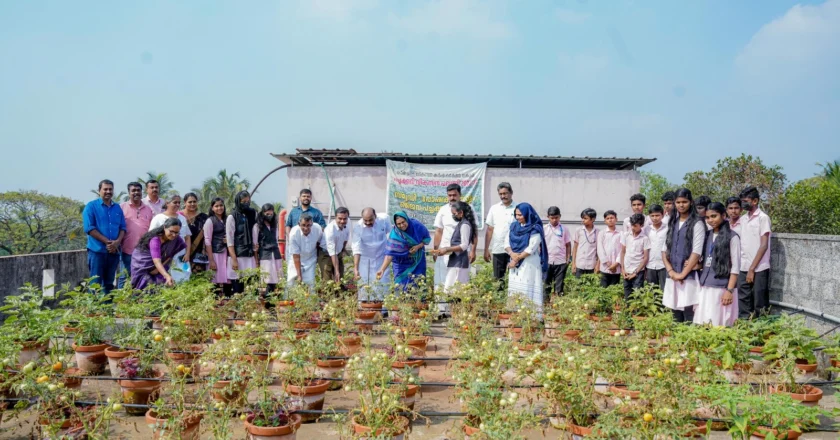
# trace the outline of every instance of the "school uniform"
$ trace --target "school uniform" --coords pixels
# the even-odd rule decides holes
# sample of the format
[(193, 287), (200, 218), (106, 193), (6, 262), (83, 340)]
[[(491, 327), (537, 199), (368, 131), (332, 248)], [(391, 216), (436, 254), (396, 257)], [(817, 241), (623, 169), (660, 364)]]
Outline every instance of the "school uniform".
[[(740, 271), (738, 281), (739, 318), (745, 319), (756, 313), (765, 313), (769, 307), (770, 257), (771, 252), (769, 239), (771, 232), (771, 221), (768, 215), (758, 208), (752, 213), (742, 217), (740, 227), (741, 250)], [(768, 236), (768, 247), (755, 269), (754, 283), (750, 284), (746, 282), (748, 271), (754, 261), (760, 246), (761, 237)]]
[(737, 234), (733, 234), (729, 244), (731, 269), (729, 274), (722, 278), (718, 278), (713, 268), (713, 256), (714, 242), (718, 236), (713, 230), (707, 232), (704, 245), (705, 251), (703, 269), (699, 277), (700, 282), (699, 301), (696, 307), (693, 322), (697, 324), (706, 324), (732, 326), (738, 315), (739, 304), (737, 299), (738, 295), (737, 289), (733, 289), (733, 302), (727, 306), (721, 305), (721, 298), (726, 292), (731, 274), (739, 274), (741, 249), (740, 240)]
[[(621, 264), (620, 260), (621, 248), (621, 239), (624, 234), (617, 229), (611, 231), (608, 229), (601, 232), (598, 237), (597, 244), (597, 253), (600, 264), (601, 282), (602, 288), (621, 283)], [(615, 263), (619, 263), (613, 272), (609, 268)]]
[[(675, 320), (679, 322), (692, 321), (695, 306), (699, 301), (699, 281), (697, 272), (692, 270), (682, 282), (676, 282), (668, 277), (663, 292), (663, 306), (673, 309)], [(672, 242), (670, 248), (667, 244), (663, 253), (667, 253), (671, 265), (674, 271), (681, 273), (691, 253), (702, 257), (705, 234), (705, 225), (703, 219), (698, 219), (693, 228), (692, 242), (688, 242), (686, 223), (678, 220), (676, 228), (668, 232), (672, 237)]]
[(550, 223), (545, 226), (545, 237), (548, 253), (549, 266), (545, 282), (545, 295), (548, 296), (552, 291), (561, 295), (564, 290), (564, 281), (567, 273), (569, 257), (567, 254), (567, 245), (571, 245), (571, 233), (562, 224), (558, 223), (557, 227), (552, 227)]
[(591, 232), (583, 226), (576, 230), (573, 240), (577, 246), (577, 250), (574, 256), (575, 270), (574, 276), (579, 278), (581, 275), (594, 273), (595, 266), (597, 261), (597, 241), (599, 230), (593, 226)]
[(278, 237), (278, 226), (269, 227), (264, 222), (261, 224), (255, 224), (252, 230), (253, 241), (257, 247), (256, 255), (259, 261), (259, 266), (263, 281), (266, 283), (266, 292), (271, 293), (276, 289), (276, 285), (283, 279), (283, 261), (282, 256), (279, 250)]
[[(626, 234), (631, 234), (632, 232), (630, 220), (629, 216), (623, 220), (622, 225), (622, 231)], [(652, 220), (646, 214), (644, 223), (642, 228), (642, 232), (645, 236), (651, 226), (652, 228)]]
[(649, 255), (649, 259), (647, 264), (645, 277), (647, 283), (660, 285), (660, 289), (664, 290), (665, 283), (668, 276), (662, 257), (662, 252), (665, 246), (668, 230), (667, 224), (663, 222), (658, 229), (651, 225), (647, 235), (650, 241), (651, 247)]
[[(634, 236), (632, 232), (622, 235), (621, 245), (624, 249), (625, 255), (624, 261), (622, 261), (625, 273), (629, 274), (633, 271), (637, 270), (644, 258), (645, 251), (650, 251), (651, 245), (649, 237), (642, 232)], [(645, 268), (643, 267), (634, 278), (629, 280), (623, 279), (625, 301), (629, 300), (632, 290), (640, 288), (644, 285), (645, 275)]]

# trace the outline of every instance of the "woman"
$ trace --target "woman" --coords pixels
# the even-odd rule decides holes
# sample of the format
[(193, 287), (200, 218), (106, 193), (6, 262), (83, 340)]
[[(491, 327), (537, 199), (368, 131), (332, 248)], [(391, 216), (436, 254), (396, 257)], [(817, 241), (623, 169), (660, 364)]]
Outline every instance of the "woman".
[(191, 273), (197, 273), (207, 270), (208, 262), (208, 256), (205, 252), (203, 227), (205, 222), (209, 218), (208, 214), (198, 211), (198, 196), (194, 193), (189, 191), (184, 197), (185, 210), (178, 212), (186, 219), (191, 235), (191, 246), (188, 250), (189, 260), (191, 264)]
[(226, 240), (228, 251), (227, 277), (231, 282), (233, 293), (243, 293), (244, 285), (239, 279), (237, 271), (256, 268), (253, 237), (251, 233), (256, 222), (256, 211), (250, 207), (250, 194), (244, 190), (235, 195), (233, 213), (226, 219)]
[(452, 254), (447, 260), (447, 271), (443, 288), (448, 292), (456, 283), (467, 284), (470, 278), (470, 263), (469, 250), (471, 245), (477, 243), (477, 229), (474, 214), (469, 204), (459, 201), (454, 204), (451, 209), (453, 217), (458, 223), (454, 229), (450, 241), (451, 246), (431, 251), (435, 255), (440, 257)]
[(215, 273), (211, 281), (216, 284), (218, 290), (219, 290), (227, 296), (231, 294), (229, 281), (227, 277), (227, 260), (228, 260), (226, 236), (226, 218), (227, 220), (226, 208), (223, 199), (216, 197), (211, 202), (211, 207), (208, 220), (204, 222), (203, 231), (205, 254), (213, 257), (209, 259), (209, 269)]
[(428, 229), (419, 221), (408, 217), (404, 211), (395, 212), (393, 219), (395, 227), (391, 231), (387, 239), (383, 264), (376, 275), (377, 280), (381, 279), (388, 266), (393, 262), (394, 283), (399, 284), (404, 292), (414, 286), (417, 278), (426, 275), (426, 265), (425, 246), (432, 242)]
[(169, 272), (169, 266), (172, 260), (186, 248), (186, 243), (179, 235), (182, 227), (179, 218), (167, 218), (162, 224), (143, 235), (132, 254), (131, 271), (131, 284), (133, 289), (144, 290), (153, 285), (160, 285), (173, 286), (175, 282)]
[(695, 269), (701, 258), (706, 230), (705, 222), (698, 215), (690, 190), (683, 188), (676, 191), (674, 207), (670, 215), (665, 247), (662, 252), (663, 260), (668, 275), (663, 292), (663, 305), (671, 309), (675, 320), (679, 322), (689, 322), (693, 321), (695, 305), (699, 302), (699, 287), (698, 277)]
[(515, 207), (515, 222), (511, 224), (509, 233), (505, 240), (505, 251), (510, 256), (511, 260), (508, 266), (510, 270), (508, 284), (508, 295), (521, 294), (530, 299), (540, 314), (544, 304), (544, 280), (548, 270), (548, 253), (542, 221), (540, 217), (529, 203), (521, 203)]
[(259, 261), (259, 266), (263, 275), (263, 280), (266, 284), (266, 294), (276, 291), (276, 285), (283, 276), (283, 261), (279, 250), (278, 239), (278, 222), (275, 214), (273, 204), (268, 204), (264, 204), (256, 218), (256, 223), (253, 228), (252, 233), (255, 254)]
[(190, 277), (190, 267), (189, 260), (186, 255), (186, 249), (191, 249), (192, 242), (191, 239), (191, 232), (186, 218), (177, 212), (181, 205), (181, 198), (179, 194), (175, 194), (170, 196), (169, 200), (164, 202), (164, 211), (153, 218), (150, 226), (150, 230), (162, 226), (168, 218), (177, 219), (181, 222), (180, 235), (185, 242), (187, 247), (180, 254), (176, 255), (175, 262), (172, 267), (172, 276), (176, 283), (187, 281)]
[(718, 202), (712, 202), (706, 209), (706, 221), (711, 229), (706, 233), (704, 249), (704, 262), (700, 278), (699, 302), (696, 308), (693, 322), (697, 324), (706, 324), (732, 326), (739, 313), (736, 287), (740, 266), (740, 238), (738, 234), (731, 230), (724, 205)]

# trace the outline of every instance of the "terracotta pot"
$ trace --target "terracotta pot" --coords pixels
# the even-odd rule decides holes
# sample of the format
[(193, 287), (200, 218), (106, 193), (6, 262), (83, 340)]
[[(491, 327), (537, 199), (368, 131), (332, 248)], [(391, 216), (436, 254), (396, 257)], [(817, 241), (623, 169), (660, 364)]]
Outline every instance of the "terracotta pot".
[[(117, 380), (122, 392), (122, 400), (124, 404), (132, 404), (147, 405), (156, 399), (162, 383), (161, 381), (126, 379)], [(147, 409), (141, 408), (135, 408), (125, 407), (126, 413), (130, 415), (144, 415)], [(155, 377), (162, 378), (164, 373), (158, 372)]]
[(784, 388), (780, 388), (776, 386), (770, 386), (768, 390), (772, 393), (787, 394), (804, 405), (816, 406), (823, 396), (823, 391), (820, 389), (810, 385), (802, 385), (802, 389), (803, 393), (791, 393), (784, 390)]
[[(325, 394), (330, 385), (330, 381), (322, 380), (312, 380), (308, 386), (301, 387), (289, 384), (285, 386), (286, 392), (290, 395), (295, 396), (301, 405), (301, 409), (310, 410), (322, 410), (325, 402)], [(301, 416), (303, 417), (303, 422), (314, 421), (320, 416), (317, 414), (306, 414)]]
[(245, 430), (249, 434), (248, 438), (251, 440), (295, 440), (297, 431), (302, 423), (302, 417), (298, 414), (292, 414), (289, 416), (290, 422), (287, 426), (273, 427), (261, 427), (253, 425), (247, 420), (244, 422)]
[(212, 386), (213, 388), (212, 394), (215, 401), (227, 403), (235, 402), (239, 401), (246, 389), (248, 384), (248, 379), (244, 379), (238, 382), (232, 382), (229, 380), (221, 380), (214, 382)]
[(257, 374), (261, 374), (272, 371), (273, 365), (273, 360), (269, 360), (269, 354), (251, 354), (242, 356), (242, 359), (251, 364), (254, 368), (254, 372)]
[(626, 386), (622, 385), (616, 386), (610, 386), (609, 388), (610, 392), (622, 397), (626, 397), (629, 396), (633, 400), (639, 399), (641, 392), (639, 391), (629, 390)]
[(361, 309), (373, 310), (377, 312), (381, 310), (383, 307), (383, 302), (379, 301), (363, 301), (359, 304)]
[[(759, 439), (764, 439), (772, 432), (777, 439), (781, 438), (780, 434), (778, 430), (764, 427), (756, 427), (755, 431), (752, 434), (752, 438)], [(798, 431), (788, 430), (786, 440), (794, 440), (799, 438), (802, 433)]]
[(831, 357), (830, 362), (831, 367), (838, 368), (840, 368), (840, 360), (839, 360), (836, 358), (832, 358)]
[(76, 363), (81, 370), (87, 374), (98, 374), (104, 371), (105, 365), (108, 364), (108, 359), (105, 354), (105, 349), (109, 346), (106, 344), (102, 344), (86, 346), (80, 346), (75, 344), (71, 345), (75, 352)]
[[(316, 361), (316, 373), (318, 377), (333, 379), (343, 379), (346, 364), (346, 360), (342, 359), (325, 359)], [(330, 383), (329, 390), (340, 390), (343, 386), (343, 382), (340, 380), (331, 380)]]
[(49, 344), (48, 342), (26, 341), (22, 343), (22, 349), (19, 356), (19, 361), (20, 365), (25, 365), (30, 362), (38, 360), (44, 355), (48, 348)]
[(162, 330), (162, 324), (160, 318), (161, 317), (147, 317), (144, 319), (151, 320), (152, 322), (152, 326), (153, 330)]
[(611, 315), (607, 315), (602, 317), (594, 314), (590, 314), (587, 318), (595, 322), (612, 321), (612, 317)]
[(146, 424), (150, 426), (152, 430), (154, 440), (174, 438), (178, 438), (182, 440), (200, 440), (200, 423), (203, 417), (201, 414), (194, 415), (183, 421), (179, 435), (168, 428), (163, 428), (168, 421), (167, 419), (158, 419), (157, 415), (153, 409), (149, 409), (145, 414)]
[(480, 429), (468, 426), (467, 424), (463, 425), (463, 429), (465, 436), (465, 440), (469, 440), (471, 437), (476, 435), (480, 433)]
[[(179, 353), (167, 352), (166, 355), (173, 363), (173, 367), (169, 374), (175, 376), (185, 376), (195, 378), (200, 375), (200, 361), (199, 363), (200, 353)], [(190, 369), (189, 373), (185, 373), (178, 370), (179, 365)], [(193, 346), (190, 351), (196, 352), (200, 351), (200, 347)]]
[(801, 371), (807, 373), (813, 372), (817, 370), (818, 365), (817, 363), (811, 364), (807, 363), (807, 360), (803, 359), (796, 359), (795, 362), (795, 366)]
[[(631, 330), (621, 329), (616, 328), (612, 329), (609, 329), (610, 336), (614, 336), (618, 335), (625, 336), (629, 336), (632, 331)], [(620, 335), (622, 330), (624, 330), (624, 335)]]
[(417, 393), (421, 387), (418, 385), (408, 385), (407, 389), (402, 393), (401, 402), (402, 400), (403, 405), (407, 407), (410, 411), (414, 410), (417, 397)]
[(572, 434), (573, 438), (585, 437), (592, 434), (592, 428), (583, 426), (576, 425), (575, 423), (567, 419), (566, 426), (568, 430)]
[(498, 316), (499, 325), (505, 327), (509, 327), (513, 325), (512, 321), (513, 313), (499, 313)]
[(351, 356), (361, 351), (362, 350), (361, 339), (359, 336), (350, 335), (339, 339), (338, 343), (339, 345), (339, 352), (344, 356)]
[(78, 389), (81, 387), (83, 378), (79, 377), (84, 375), (80, 369), (76, 368), (69, 368), (64, 371), (63, 376), (63, 381), (65, 388), (70, 389)]
[(580, 331), (578, 330), (568, 330), (563, 333), (562, 337), (567, 340), (571, 341), (575, 341), (579, 339)]
[(355, 323), (360, 330), (372, 330), (374, 325), (377, 321), (377, 311), (357, 311), (356, 314), (356, 319)]
[(129, 357), (137, 352), (134, 350), (123, 350), (119, 348), (115, 347), (107, 347), (104, 351), (105, 355), (107, 358), (110, 371), (112, 377), (119, 377), (121, 374), (121, 370), (119, 367), (119, 362), (123, 359)]
[(296, 330), (314, 330), (319, 328), (320, 324), (316, 322), (299, 322), (294, 324), (293, 328)]
[(421, 353), (425, 353), (427, 347), (428, 339), (425, 337), (421, 337), (419, 338), (411, 338), (406, 341), (406, 345), (412, 347), (416, 347)]
[(403, 374), (406, 368), (411, 368), (411, 374), (415, 376), (419, 376), (419, 367), (423, 365), (424, 361), (422, 360), (410, 360), (406, 361), (394, 361), (392, 364), (392, 370), (398, 375)]
[(686, 437), (703, 437), (707, 435), (708, 430), (706, 421), (694, 421), (696, 428), (691, 431)]
[[(367, 434), (371, 434), (378, 439), (388, 438), (383, 436), (390, 436), (391, 439), (396, 440), (403, 440), (403, 435), (408, 429), (410, 423), (407, 418), (400, 416), (395, 416), (395, 426), (396, 426), (392, 432), (387, 432), (387, 429), (380, 428), (373, 432), (373, 429), (358, 423), (356, 417), (352, 417), (351, 421), (355, 434), (360, 435)], [(360, 440), (367, 439), (369, 437), (360, 437)]]

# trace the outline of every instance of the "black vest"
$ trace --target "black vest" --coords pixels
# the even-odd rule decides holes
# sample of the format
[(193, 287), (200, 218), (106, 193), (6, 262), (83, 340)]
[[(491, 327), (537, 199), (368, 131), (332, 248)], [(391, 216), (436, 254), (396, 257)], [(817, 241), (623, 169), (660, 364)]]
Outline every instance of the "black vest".
[[(463, 252), (450, 254), (448, 260), (447, 267), (468, 268), (470, 267), (469, 256), (469, 246), (468, 250)], [(468, 226), (466, 219), (462, 219), (456, 226), (450, 241), (450, 246), (459, 246), (464, 238), (461, 237), (461, 226), (466, 223)], [(468, 242), (471, 240), (471, 237), (465, 237)]]
[[(705, 251), (703, 269), (700, 275), (700, 283), (702, 286), (719, 288), (727, 288), (729, 281), (729, 273), (723, 278), (718, 278), (713, 267), (713, 251), (714, 247), (713, 230), (711, 230), (706, 233), (704, 248)], [(733, 232), (732, 232), (733, 236), (738, 236)]]
[(234, 250), (237, 257), (254, 257), (254, 248), (251, 228), (249, 226), (250, 223), (246, 215), (242, 214), (240, 215), (233, 215), (235, 225), (234, 238)]
[(686, 255), (690, 256), (690, 252), (687, 254), (686, 250), (692, 248), (692, 243), (687, 240), (688, 223), (679, 228), (679, 219), (675, 224), (671, 231), (668, 232), (672, 234), (671, 245), (669, 255), (669, 260), (673, 268), (677, 273), (681, 273), (687, 260)]
[(259, 247), (259, 256), (260, 260), (270, 260), (273, 256), (275, 260), (279, 260), (281, 256), (279, 249), (277, 238), (277, 228), (272, 229), (268, 227), (263, 223), (259, 225), (258, 245)]
[(225, 252), (227, 247), (225, 241), (225, 224), (214, 215), (214, 216), (207, 220), (211, 221), (213, 227), (211, 239), (211, 249), (213, 253), (217, 254), (221, 254)]

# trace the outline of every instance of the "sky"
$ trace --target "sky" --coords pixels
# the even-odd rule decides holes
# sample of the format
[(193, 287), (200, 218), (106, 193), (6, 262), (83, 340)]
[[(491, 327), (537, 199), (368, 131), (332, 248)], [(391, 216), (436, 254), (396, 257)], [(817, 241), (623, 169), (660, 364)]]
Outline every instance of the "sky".
[[(711, 169), (718, 159), (743, 153), (758, 155), (766, 164), (782, 166), (792, 181), (816, 174), (818, 163), (840, 158), (840, 1), (724, 0), (693, 1), (643, 0), (306, 0), (223, 2), (202, 0), (160, 1), (126, 2), (0, 1), (0, 152), (3, 165), (0, 191), (32, 189), (88, 201), (100, 178), (113, 179), (119, 188), (147, 171), (167, 172), (182, 194), (222, 168), (256, 181), (280, 163), (268, 153), (294, 152), (295, 148), (353, 148), (360, 152), (480, 153), (658, 158), (646, 168), (679, 183), (686, 172)], [(283, 171), (267, 179), (255, 200), (287, 203)]]

